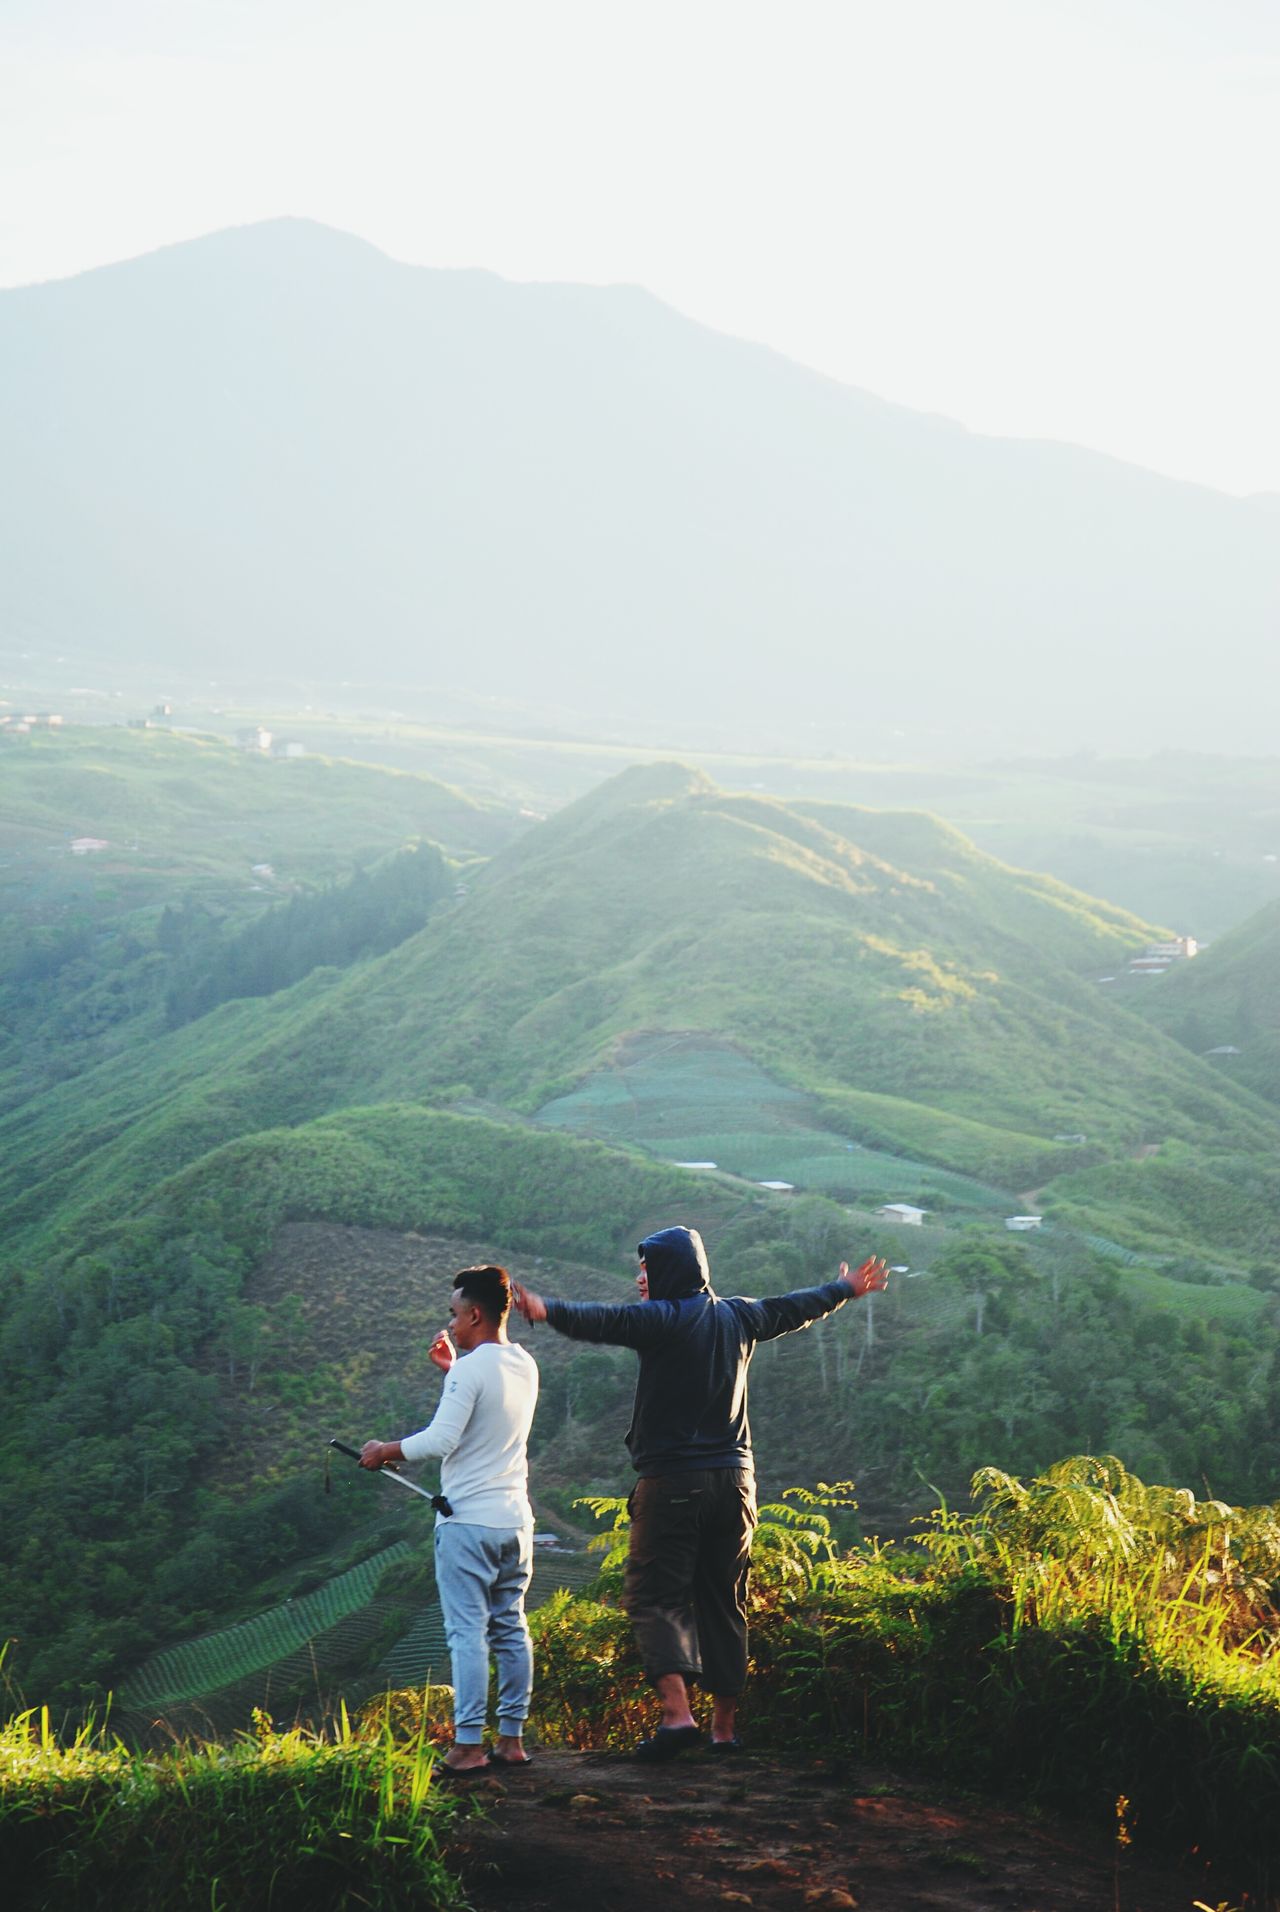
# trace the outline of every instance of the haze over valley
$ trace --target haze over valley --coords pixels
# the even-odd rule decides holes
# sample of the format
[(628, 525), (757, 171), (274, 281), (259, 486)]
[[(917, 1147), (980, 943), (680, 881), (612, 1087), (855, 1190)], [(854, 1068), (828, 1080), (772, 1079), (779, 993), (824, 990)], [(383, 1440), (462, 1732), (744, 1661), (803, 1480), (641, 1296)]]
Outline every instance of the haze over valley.
[[(146, 10), (73, 11), (66, 54), (25, 4), (0, 34), (44, 108), (0, 128), (0, 180), (29, 179), (50, 230), (22, 209), (0, 228), (0, 1447), (0, 1864), (25, 1903), (498, 1909), (579, 1900), (614, 1865), (620, 1912), (668, 1894), (821, 1905), (1237, 1906), (1277, 1909), (1273, 1783), (1280, 1752), (1280, 496), (1248, 425), (1267, 419), (1252, 252), (1273, 37), (1253, 7), (1002, 6), (954, 9), (764, 8), (621, 11), (403, 5)], [(750, 1409), (760, 1490), (744, 1754), (735, 1768), (694, 1751), (674, 1776), (624, 1766), (652, 1708), (622, 1603), (634, 1357), (514, 1321), (542, 1372), (530, 1452), (538, 1778), (485, 1769), (481, 1818), (439, 1783), (452, 1665), (426, 1511), (350, 1458), (429, 1422), (440, 1394), (432, 1349), (460, 1269), (496, 1260), (538, 1296), (632, 1301), (638, 1240), (675, 1222), (701, 1231), (718, 1294), (778, 1296), (878, 1257), (889, 1285), (754, 1353)], [(959, 423), (927, 395), (987, 391)]]

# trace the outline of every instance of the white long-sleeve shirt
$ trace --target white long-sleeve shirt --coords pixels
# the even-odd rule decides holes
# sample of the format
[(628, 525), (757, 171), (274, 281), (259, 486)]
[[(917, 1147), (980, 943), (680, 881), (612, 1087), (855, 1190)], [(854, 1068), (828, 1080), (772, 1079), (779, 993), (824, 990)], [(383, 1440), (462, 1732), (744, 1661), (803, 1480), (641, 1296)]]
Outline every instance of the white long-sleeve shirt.
[(413, 1462), (435, 1458), (441, 1461), (441, 1488), (459, 1522), (509, 1529), (532, 1527), (533, 1518), (528, 1497), (527, 1440), (537, 1399), (539, 1380), (537, 1365), (525, 1349), (511, 1342), (486, 1342), (458, 1357), (447, 1377), (438, 1409), (427, 1427), (400, 1440), (404, 1459)]

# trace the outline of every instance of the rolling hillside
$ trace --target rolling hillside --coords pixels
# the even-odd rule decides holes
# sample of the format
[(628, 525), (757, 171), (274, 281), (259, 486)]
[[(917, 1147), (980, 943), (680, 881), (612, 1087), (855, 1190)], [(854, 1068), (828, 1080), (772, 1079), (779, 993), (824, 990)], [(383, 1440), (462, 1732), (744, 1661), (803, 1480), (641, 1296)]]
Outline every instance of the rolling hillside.
[[(628, 771), (468, 869), (417, 931), (388, 953), (321, 968), (269, 995), (229, 1000), (175, 1029), (127, 1015), (113, 1053), (32, 1092), (0, 1118), (5, 1208), (0, 1374), (11, 1409), (0, 1449), (0, 1510), (11, 1562), (6, 1607), (25, 1674), (74, 1697), (179, 1636), (240, 1620), (354, 1564), (371, 1507), (317, 1493), (316, 1432), (399, 1424), (421, 1412), (423, 1358), (447, 1259), (480, 1244), (543, 1284), (616, 1293), (638, 1231), (677, 1217), (704, 1228), (726, 1285), (757, 1293), (803, 1284), (850, 1252), (876, 1247), (913, 1268), (893, 1299), (761, 1359), (755, 1403), (774, 1484), (856, 1471), (890, 1505), (983, 1462), (1028, 1468), (1068, 1451), (1113, 1451), (1160, 1478), (1223, 1477), (1244, 1498), (1270, 1466), (1280, 1355), (1265, 1293), (1276, 1251), (1275, 1112), (1114, 1001), (1095, 979), (1147, 939), (1149, 926), (1050, 880), (1007, 869), (931, 818), (730, 794), (675, 763)], [(627, 1362), (550, 1345), (535, 1458), (545, 1493), (620, 1486)], [(1051, 1220), (1042, 1239), (1015, 1244), (1000, 1223), (1016, 1190)], [(871, 1210), (918, 1193), (935, 1213), (928, 1228), (891, 1230)], [(30, 1451), (76, 1455), (31, 1495)], [(729, 1175), (684, 1172), (670, 1158), (722, 1152)], [(780, 1161), (811, 1192), (768, 1195)], [(156, 946), (139, 957), (162, 972), (182, 958)]]
[(1116, 1159), (1172, 1141), (1252, 1154), (1262, 1106), (1100, 994), (1094, 977), (1148, 938), (1148, 926), (1051, 881), (1007, 870), (935, 820), (729, 795), (677, 765), (626, 772), (503, 851), (417, 936), (350, 976), (325, 970), (265, 1002), (235, 1002), (45, 1094), (0, 1123), (3, 1211), (12, 1241), (41, 1239), (76, 1216), (119, 1213), (141, 1189), (236, 1135), (307, 1120), (355, 1102), (478, 1100), (529, 1114), (606, 1060), (618, 1039), (637, 1030), (704, 1030), (735, 1041), (772, 1076), (822, 1097), (829, 1126), (1006, 1187), (1039, 1185), (1082, 1159), (1057, 1137), (1083, 1134), (1092, 1159)]
[[(520, 832), (513, 814), (492, 801), (476, 800), (430, 778), (315, 757), (279, 761), (261, 752), (238, 750), (219, 739), (102, 725), (45, 730), (6, 740), (0, 751), (0, 890), (10, 915), (40, 921), (48, 906), (107, 894), (119, 909), (162, 903), (176, 897), (245, 900), (324, 880), (421, 836), (464, 858), (490, 854)], [(69, 848), (76, 839), (91, 839), (102, 847), (75, 857)]]
[[(258, 989), (225, 988), (224, 994), (259, 993), (276, 969), (291, 981), (358, 942), (389, 948), (400, 920), (419, 926), (432, 902), (452, 893), (460, 867), (514, 839), (523, 825), (513, 813), (490, 801), (477, 802), (433, 779), (315, 757), (280, 761), (212, 739), (119, 725), (40, 730), (0, 741), (0, 1109), (20, 1108), (46, 1083), (62, 1081), (139, 1045), (164, 1029), (164, 1001), (181, 969), (190, 993), (214, 983), (237, 933), (258, 922), (257, 956), (280, 934), (279, 910), (296, 903), (290, 963), (259, 961)], [(341, 887), (381, 866), (364, 919), (326, 937), (318, 918), (342, 911)], [(361, 899), (352, 895), (347, 915), (357, 915)], [(425, 849), (415, 871), (410, 847)]]
[(1280, 902), (1255, 914), (1184, 966), (1159, 978), (1151, 989), (1144, 990), (1137, 1006), (1147, 1021), (1170, 1035), (1229, 1079), (1274, 1102), (1280, 1101)]

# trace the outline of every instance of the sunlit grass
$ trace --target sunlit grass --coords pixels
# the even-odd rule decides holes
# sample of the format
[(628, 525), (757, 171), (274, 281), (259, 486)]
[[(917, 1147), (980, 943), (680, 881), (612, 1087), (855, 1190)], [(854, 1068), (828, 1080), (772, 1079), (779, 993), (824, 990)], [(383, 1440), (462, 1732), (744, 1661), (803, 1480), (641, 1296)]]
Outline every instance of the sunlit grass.
[[(1080, 1810), (1105, 1826), (1124, 1797), (1128, 1824), (1174, 1850), (1199, 1845), (1264, 1878), (1280, 1859), (1274, 1800), (1280, 1780), (1280, 1512), (1274, 1507), (1243, 1509), (1139, 1481), (1112, 1458), (1082, 1456), (1025, 1482), (990, 1469), (975, 1476), (975, 1512), (938, 1508), (911, 1547), (871, 1540), (842, 1551), (824, 1509), (848, 1497), (799, 1495), (763, 1511), (754, 1554), (752, 1643), (754, 1667), (743, 1724), (753, 1746), (917, 1761), (1052, 1807)], [(614, 1524), (606, 1540), (601, 1603), (562, 1599), (540, 1615), (541, 1731), (574, 1745), (615, 1745), (643, 1710), (646, 1689), (616, 1599), (625, 1523), (621, 1502), (599, 1501), (592, 1510)]]
[(159, 1753), (132, 1750), (92, 1720), (64, 1737), (55, 1732), (46, 1708), (22, 1711), (0, 1730), (0, 1858), (7, 1887), (25, 1907), (126, 1905), (147, 1912), (196, 1904), (227, 1912), (260, 1906), (449, 1908), (462, 1900), (442, 1857), (441, 1838), (455, 1807), (432, 1783), (437, 1754), (424, 1716), (409, 1735), (396, 1734), (389, 1724), (353, 1725), (344, 1708), (329, 1731), (277, 1730), (260, 1714), (253, 1729), (227, 1744), (186, 1742)]

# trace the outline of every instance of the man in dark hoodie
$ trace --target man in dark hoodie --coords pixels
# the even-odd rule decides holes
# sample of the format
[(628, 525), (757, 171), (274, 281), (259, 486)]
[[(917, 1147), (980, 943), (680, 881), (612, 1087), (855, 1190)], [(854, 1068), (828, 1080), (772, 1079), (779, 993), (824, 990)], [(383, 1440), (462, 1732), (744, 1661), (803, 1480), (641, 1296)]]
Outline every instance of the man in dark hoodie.
[(649, 1236), (640, 1245), (639, 1304), (577, 1303), (545, 1298), (516, 1284), (513, 1299), (526, 1321), (545, 1322), (569, 1338), (634, 1348), (640, 1359), (632, 1422), (626, 1441), (638, 1479), (629, 1503), (632, 1519), (624, 1596), (643, 1662), (662, 1705), (662, 1722), (636, 1751), (642, 1761), (665, 1761), (702, 1741), (689, 1704), (688, 1682), (702, 1679), (713, 1695), (711, 1751), (737, 1750), (736, 1711), (747, 1673), (746, 1597), (752, 1533), (756, 1522), (754, 1467), (747, 1411), (747, 1370), (756, 1344), (805, 1327), (850, 1299), (885, 1288), (888, 1270), (874, 1257), (851, 1273), (844, 1263), (835, 1282), (770, 1299), (720, 1298), (712, 1291), (705, 1248), (697, 1231), (676, 1225)]

